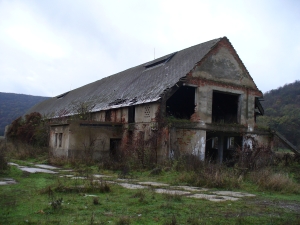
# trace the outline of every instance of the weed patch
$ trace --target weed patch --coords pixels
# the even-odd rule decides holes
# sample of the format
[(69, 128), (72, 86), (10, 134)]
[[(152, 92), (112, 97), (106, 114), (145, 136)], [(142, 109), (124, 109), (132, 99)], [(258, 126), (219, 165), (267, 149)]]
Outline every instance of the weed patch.
[(7, 148), (6, 141), (4, 140), (0, 140), (0, 173), (2, 173), (6, 172), (9, 168), (8, 162), (7, 159)]
[(272, 169), (268, 168), (264, 169), (255, 171), (250, 174), (250, 179), (256, 184), (263, 190), (267, 190), (284, 192), (293, 193), (300, 193), (299, 188), (300, 190), (300, 185), (296, 183), (290, 178), (289, 178), (287, 174), (281, 173), (279, 172), (275, 173)]

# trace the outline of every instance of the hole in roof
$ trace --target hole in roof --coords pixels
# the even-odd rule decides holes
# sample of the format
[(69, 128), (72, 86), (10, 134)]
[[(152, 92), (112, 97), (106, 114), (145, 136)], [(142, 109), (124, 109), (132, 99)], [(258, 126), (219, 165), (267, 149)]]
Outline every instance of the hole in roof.
[(108, 106), (117, 105), (119, 105), (124, 103), (128, 100), (126, 99), (117, 99), (112, 102), (108, 104)]
[(70, 92), (65, 92), (67, 93), (64, 93), (60, 95), (59, 95), (55, 98), (60, 99), (61, 99), (69, 93)]
[(145, 65), (146, 70), (147, 69), (152, 68), (163, 65), (164, 64), (171, 60), (172, 58), (177, 52), (176, 52), (174, 53), (173, 53), (169, 55), (165, 56), (167, 57), (160, 58), (156, 60), (152, 61)]

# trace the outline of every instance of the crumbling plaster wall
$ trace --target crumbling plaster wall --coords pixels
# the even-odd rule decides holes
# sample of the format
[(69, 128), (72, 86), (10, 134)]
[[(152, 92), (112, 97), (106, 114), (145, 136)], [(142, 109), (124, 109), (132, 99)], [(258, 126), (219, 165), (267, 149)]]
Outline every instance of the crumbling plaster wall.
[[(230, 94), (235, 94), (239, 96), (237, 119), (238, 123), (245, 126), (249, 132), (254, 131), (255, 123), (254, 117), (255, 97), (262, 96), (262, 94), (257, 88), (255, 84), (233, 48), (228, 42), (221, 42), (202, 61), (198, 63), (192, 71), (187, 75), (185, 85), (196, 87), (195, 100), (195, 113), (191, 116), (191, 121), (202, 123), (203, 125), (212, 123), (213, 92), (216, 91), (222, 92)], [(206, 130), (170, 128), (170, 139), (169, 156), (177, 156), (181, 154), (191, 154), (198, 155), (201, 160), (204, 160), (205, 155), (206, 137)], [(263, 143), (265, 143), (266, 139), (259, 136), (256, 137)]]
[(213, 48), (210, 54), (205, 57), (196, 67), (193, 72), (193, 77), (200, 77), (204, 79), (217, 81), (218, 82), (236, 84), (234, 85), (249, 87), (247, 88), (258, 89), (242, 62), (239, 58), (234, 49), (228, 41), (223, 40), (218, 43), (219, 44)]
[(243, 146), (248, 145), (251, 149), (253, 144), (253, 140), (255, 141), (258, 146), (263, 146), (267, 148), (273, 149), (274, 147), (274, 138), (269, 134), (245, 134), (243, 138)]
[[(68, 157), (69, 141), (69, 125), (66, 124), (64, 125), (51, 126), (50, 129), (49, 145), (52, 150), (52, 152), (55, 156), (62, 157)], [(58, 140), (56, 140), (56, 135), (60, 134), (61, 132), (62, 136), (62, 144), (60, 148), (58, 145)]]
[[(70, 123), (70, 127), (69, 131), (70, 133), (68, 154), (71, 156), (75, 156), (83, 154), (92, 152), (93, 158), (99, 159), (100, 157), (109, 155), (110, 145), (110, 139), (121, 139), (122, 135), (122, 127), (118, 126), (111, 126), (107, 124), (96, 124), (92, 126), (84, 125), (90, 123), (86, 123), (77, 121)], [(89, 144), (94, 143), (93, 146)]]
[[(127, 107), (123, 107), (123, 108), (110, 109), (111, 113), (110, 120), (110, 122), (123, 123), (127, 122), (128, 120), (128, 109)], [(102, 110), (104, 111), (101, 111), (93, 113), (92, 121), (102, 122), (106, 122), (106, 110)]]
[(190, 129), (177, 129), (173, 127), (170, 131), (170, 142), (169, 157), (171, 158), (175, 157), (176, 158), (180, 156), (181, 155), (185, 155), (185, 154), (189, 155), (191, 154), (199, 157), (200, 160), (204, 160), (205, 158), (206, 135), (206, 131), (202, 130)]
[(195, 67), (187, 76), (187, 85), (193, 85), (197, 87), (196, 94), (196, 109), (197, 117), (200, 122), (208, 123), (212, 122), (213, 91), (218, 91), (226, 93), (232, 93), (240, 95), (239, 100), (238, 119), (238, 123), (249, 127), (249, 131), (253, 131), (255, 124), (254, 116), (255, 98), (256, 97), (262, 96), (262, 94), (257, 88), (255, 84), (240, 60), (239, 59), (234, 50), (227, 42), (221, 42), (216, 48), (200, 62)]
[[(135, 108), (135, 123), (133, 124), (124, 124), (124, 129), (122, 137), (122, 146), (123, 150), (129, 150), (125, 148), (131, 148), (133, 147), (129, 145), (135, 144), (138, 140), (140, 132), (143, 132), (144, 141), (146, 142), (154, 136), (157, 136), (158, 129), (157, 116), (160, 107), (160, 103), (145, 103), (147, 104), (136, 105)], [(128, 121), (128, 118), (126, 118), (126, 121)]]

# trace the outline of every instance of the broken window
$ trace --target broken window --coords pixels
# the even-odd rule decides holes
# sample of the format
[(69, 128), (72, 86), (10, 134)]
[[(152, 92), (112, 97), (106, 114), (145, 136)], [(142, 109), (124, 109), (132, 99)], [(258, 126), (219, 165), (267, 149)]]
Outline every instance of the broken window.
[(105, 122), (110, 122), (111, 120), (111, 110), (107, 110), (106, 112), (105, 110)]
[(59, 147), (62, 147), (62, 133), (59, 133)]
[(167, 116), (172, 116), (179, 119), (190, 119), (191, 115), (194, 113), (195, 107), (195, 89), (194, 87), (182, 86), (167, 100), (166, 104), (166, 108)]
[(213, 92), (212, 113), (212, 122), (215, 123), (237, 123), (239, 122), (238, 118), (238, 114), (239, 100), (240, 95), (236, 94), (227, 93), (215, 91)]
[(55, 141), (54, 146), (57, 147), (58, 139), (58, 133), (55, 133)]
[(228, 137), (227, 142), (227, 148), (229, 149), (233, 149), (234, 147), (235, 140), (234, 137)]
[(128, 109), (128, 123), (135, 123), (135, 106), (129, 106)]
[(110, 155), (113, 159), (117, 160), (119, 155), (119, 150), (121, 142), (121, 139), (110, 139)]
[(260, 102), (261, 101), (263, 101), (263, 99), (259, 99), (258, 97), (255, 97), (255, 111), (254, 113), (255, 123), (256, 121), (257, 116), (261, 116), (264, 115), (264, 110)]
[(218, 133), (214, 132), (209, 132), (208, 130), (206, 137), (206, 147), (205, 158), (212, 161), (222, 161), (228, 163), (232, 160), (233, 160), (235, 155), (236, 155), (236, 149), (238, 149), (242, 144), (242, 136), (232, 133), (226, 133), (222, 132)]
[(218, 149), (218, 137), (213, 137), (212, 140), (212, 148), (214, 149)]

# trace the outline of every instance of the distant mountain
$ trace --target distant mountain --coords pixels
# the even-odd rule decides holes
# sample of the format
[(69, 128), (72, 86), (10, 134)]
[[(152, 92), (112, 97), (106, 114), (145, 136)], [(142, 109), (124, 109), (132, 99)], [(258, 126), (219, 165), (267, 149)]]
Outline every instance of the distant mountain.
[(300, 146), (300, 81), (296, 81), (293, 83), (284, 85), (284, 86), (274, 90), (269, 91), (264, 94), (264, 101), (262, 102), (265, 112), (265, 116), (259, 117), (257, 121), (259, 125), (268, 126), (282, 134), (287, 139), (299, 148)]
[(10, 124), (12, 121), (21, 116), (25, 114), (31, 107), (40, 102), (44, 100), (48, 99), (48, 97), (44, 97), (27, 95), (22, 94), (6, 93), (0, 92), (0, 136), (4, 135), (4, 130), (6, 125)]

